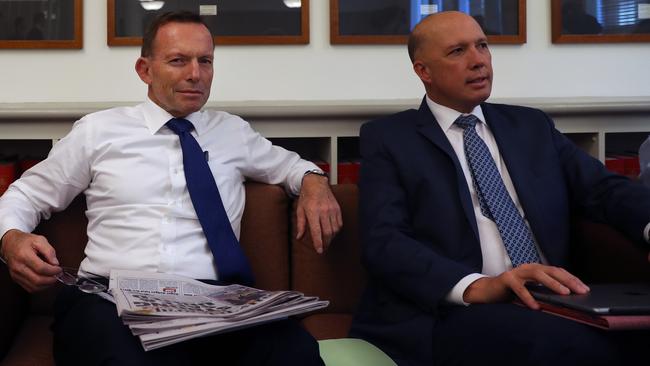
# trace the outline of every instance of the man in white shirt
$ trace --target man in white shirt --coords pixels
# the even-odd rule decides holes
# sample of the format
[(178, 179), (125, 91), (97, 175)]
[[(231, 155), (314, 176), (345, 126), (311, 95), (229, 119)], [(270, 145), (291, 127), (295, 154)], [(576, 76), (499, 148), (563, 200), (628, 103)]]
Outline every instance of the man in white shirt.
[[(153, 21), (144, 36), (141, 56), (136, 63), (136, 72), (148, 86), (148, 99), (138, 106), (112, 109), (90, 114), (77, 121), (69, 134), (54, 146), (48, 158), (26, 173), (0, 198), (0, 217), (1, 253), (15, 281), (31, 293), (52, 286), (61, 270), (55, 250), (45, 238), (30, 234), (40, 220), (65, 207), (80, 193), (87, 195), (88, 242), (79, 271), (104, 276), (113, 268), (173, 273), (205, 280), (219, 280), (219, 272), (187, 189), (179, 137), (165, 125), (173, 118), (183, 118), (193, 125), (192, 135), (203, 150), (234, 233), (238, 238), (245, 199), (243, 183), (246, 178), (272, 184), (282, 183), (290, 194), (299, 195), (297, 216), (299, 237), (309, 229), (317, 252), (322, 252), (342, 225), (340, 209), (331, 192), (327, 180), (313, 163), (303, 160), (296, 154), (275, 146), (251, 129), (245, 121), (228, 113), (201, 109), (208, 99), (213, 75), (214, 44), (209, 30), (198, 15), (185, 12), (165, 13)], [(72, 287), (64, 289), (57, 300), (54, 330), (54, 355), (58, 364), (130, 364), (139, 365), (188, 364), (188, 360), (215, 359), (224, 364), (322, 365), (315, 340), (293, 321), (285, 321), (219, 336), (187, 342), (146, 353), (116, 315), (114, 305)]]
[[(624, 363), (626, 358), (642, 357), (650, 337), (647, 332), (613, 334), (538, 311), (539, 305), (525, 287), (526, 283), (540, 283), (560, 294), (589, 292), (589, 288), (569, 271), (570, 219), (573, 213), (613, 225), (635, 241), (647, 245), (650, 216), (650, 191), (641, 185), (607, 171), (600, 162), (586, 154), (555, 129), (547, 114), (532, 108), (486, 103), (492, 84), (491, 56), (484, 32), (472, 17), (459, 12), (440, 12), (426, 18), (410, 33), (409, 52), (414, 70), (425, 86), (426, 94), (419, 110), (409, 110), (362, 125), (360, 136), (362, 163), (360, 182), (360, 217), (364, 263), (369, 273), (368, 285), (352, 327), (351, 335), (366, 339), (381, 348), (400, 365), (610, 365)], [(511, 304), (515, 296), (526, 306)]]

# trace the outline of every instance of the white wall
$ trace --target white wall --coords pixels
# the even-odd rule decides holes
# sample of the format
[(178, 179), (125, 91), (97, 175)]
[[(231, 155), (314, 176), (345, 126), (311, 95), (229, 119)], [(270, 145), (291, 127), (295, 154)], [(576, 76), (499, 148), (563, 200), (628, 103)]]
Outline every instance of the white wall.
[[(289, 46), (220, 46), (216, 49), (215, 74), (211, 101), (328, 100), (354, 100), (419, 98), (423, 93), (419, 80), (413, 75), (404, 46), (387, 45), (383, 46), (330, 46), (329, 41), (329, 0), (311, 0), (311, 40), (309, 45)], [(495, 74), (493, 97), (504, 98), (521, 97), (650, 96), (650, 44), (636, 44), (552, 45), (550, 39), (550, 0), (527, 0), (527, 24), (528, 42), (523, 45), (492, 45)], [(139, 52), (137, 47), (107, 47), (106, 42), (106, 2), (102, 0), (85, 0), (84, 5), (84, 46), (82, 50), (0, 50), (0, 103), (39, 102), (90, 102), (141, 101), (147, 90), (132, 69)]]

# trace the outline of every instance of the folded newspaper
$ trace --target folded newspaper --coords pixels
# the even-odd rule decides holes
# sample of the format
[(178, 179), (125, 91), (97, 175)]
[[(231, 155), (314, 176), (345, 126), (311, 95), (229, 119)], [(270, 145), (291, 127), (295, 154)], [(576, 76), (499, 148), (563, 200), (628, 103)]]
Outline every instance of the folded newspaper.
[(111, 270), (109, 290), (116, 303), (118, 314), (135, 335), (139, 337), (145, 351), (151, 350), (197, 337), (226, 332), (286, 318), (290, 316), (317, 310), (328, 306), (329, 301), (321, 301), (316, 297), (308, 297), (297, 291), (267, 291), (240, 285), (216, 286), (181, 276), (168, 274), (121, 270)]

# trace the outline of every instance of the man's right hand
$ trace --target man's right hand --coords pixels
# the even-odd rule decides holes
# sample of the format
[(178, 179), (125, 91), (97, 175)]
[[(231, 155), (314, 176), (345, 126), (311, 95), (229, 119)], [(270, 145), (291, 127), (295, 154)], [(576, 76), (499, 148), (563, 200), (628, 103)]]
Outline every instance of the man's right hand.
[(11, 278), (29, 292), (35, 292), (46, 288), (52, 285), (57, 281), (55, 276), (62, 271), (54, 249), (49, 243), (45, 237), (13, 229), (6, 232), (1, 241), (0, 254), (7, 264)]
[(525, 264), (505, 272), (495, 277), (483, 277), (470, 284), (466, 289), (463, 295), (464, 301), (468, 303), (491, 303), (507, 301), (512, 297), (513, 293), (527, 306), (532, 309), (538, 310), (540, 307), (526, 287), (526, 283), (538, 283), (560, 294), (567, 294), (572, 293), (583, 294), (588, 292), (589, 288), (578, 278), (562, 268), (534, 263), (532, 264)]

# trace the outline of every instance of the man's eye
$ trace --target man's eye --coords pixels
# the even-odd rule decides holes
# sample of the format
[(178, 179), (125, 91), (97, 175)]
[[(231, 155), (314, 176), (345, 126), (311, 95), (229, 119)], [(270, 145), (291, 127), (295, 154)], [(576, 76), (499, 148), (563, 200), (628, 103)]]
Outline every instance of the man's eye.
[(182, 65), (184, 62), (184, 60), (180, 58), (174, 58), (169, 61), (170, 64), (175, 65)]
[(210, 59), (205, 58), (207, 59), (202, 59), (201, 58), (200, 63), (204, 64), (211, 65), (213, 61)]
[(462, 53), (463, 51), (463, 49), (461, 48), (457, 48), (455, 49), (454, 49), (448, 54), (453, 55), (457, 55)]

